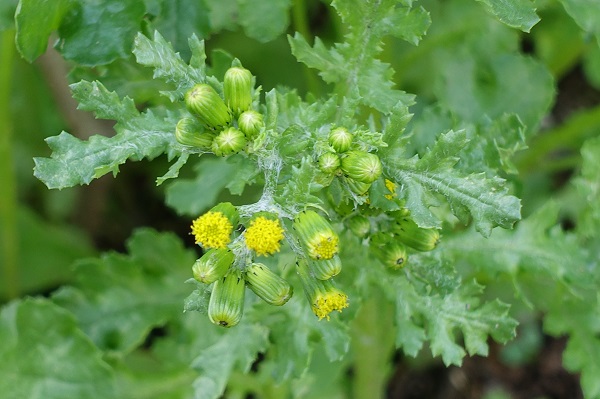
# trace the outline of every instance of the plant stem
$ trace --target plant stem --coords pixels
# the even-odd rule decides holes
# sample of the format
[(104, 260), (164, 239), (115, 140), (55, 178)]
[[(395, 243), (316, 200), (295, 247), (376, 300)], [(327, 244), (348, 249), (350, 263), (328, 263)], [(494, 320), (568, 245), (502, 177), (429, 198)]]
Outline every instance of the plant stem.
[(386, 384), (390, 370), (390, 361), (394, 348), (393, 308), (377, 294), (370, 297), (360, 308), (351, 328), (352, 333), (351, 350), (354, 357), (353, 366), (354, 376), (352, 380), (352, 398), (357, 399), (365, 399), (385, 397)]
[[(307, 18), (307, 9), (305, 0), (293, 0), (292, 17), (293, 28), (302, 35), (307, 40), (313, 39), (312, 38)], [(317, 97), (320, 93), (320, 86), (317, 78), (313, 70), (304, 65), (304, 73), (309, 92), (313, 93)]]
[(0, 257), (2, 257), (4, 279), (8, 300), (19, 296), (18, 258), (18, 241), (16, 216), (17, 210), (16, 185), (12, 152), (12, 130), (10, 112), (10, 99), (14, 46), (14, 30), (10, 29), (0, 33), (0, 57), (3, 61), (0, 64), (0, 187), (0, 235), (2, 239)]

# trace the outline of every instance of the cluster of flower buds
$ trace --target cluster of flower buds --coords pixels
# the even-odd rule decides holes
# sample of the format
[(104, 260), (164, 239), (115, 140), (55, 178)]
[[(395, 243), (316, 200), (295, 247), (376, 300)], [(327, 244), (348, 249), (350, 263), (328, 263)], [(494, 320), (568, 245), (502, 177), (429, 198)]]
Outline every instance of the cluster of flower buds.
[(354, 143), (354, 135), (343, 127), (338, 127), (331, 130), (328, 137), (329, 150), (320, 155), (317, 161), (320, 171), (329, 176), (337, 176), (342, 178), (348, 186), (352, 192), (358, 195), (365, 195), (372, 183), (376, 181), (382, 174), (382, 165), (379, 157), (375, 154), (367, 152)]
[(212, 86), (206, 83), (199, 83), (185, 93), (185, 106), (194, 117), (184, 117), (176, 125), (175, 135), (178, 142), (184, 145), (198, 148), (207, 151), (211, 151), (219, 156), (227, 156), (244, 150), (249, 142), (256, 138), (260, 132), (264, 128), (263, 115), (252, 109), (253, 77), (250, 71), (240, 66), (232, 66), (225, 74), (223, 84), (223, 99)]
[[(193, 221), (191, 228), (196, 242), (204, 248), (205, 252), (192, 266), (193, 277), (199, 282), (213, 286), (208, 307), (208, 314), (211, 321), (219, 326), (230, 327), (236, 325), (241, 320), (246, 286), (266, 303), (277, 306), (283, 305), (292, 297), (293, 289), (289, 282), (269, 269), (266, 265), (256, 262), (255, 258), (259, 256), (270, 256), (280, 251), (281, 245), (285, 237), (285, 230), (277, 214), (266, 212), (259, 212), (255, 214), (244, 223), (244, 229), (237, 229), (239, 218), (238, 210), (230, 203), (226, 202), (217, 205)], [(327, 220), (315, 212), (310, 210), (299, 213), (292, 223), (301, 251), (297, 271), (313, 311), (320, 319), (325, 318), (329, 319), (329, 313), (335, 310), (340, 311), (347, 306), (347, 296), (333, 286), (331, 278), (341, 272), (341, 261), (338, 255), (339, 249), (339, 238)], [(238, 230), (244, 231), (234, 237)]]

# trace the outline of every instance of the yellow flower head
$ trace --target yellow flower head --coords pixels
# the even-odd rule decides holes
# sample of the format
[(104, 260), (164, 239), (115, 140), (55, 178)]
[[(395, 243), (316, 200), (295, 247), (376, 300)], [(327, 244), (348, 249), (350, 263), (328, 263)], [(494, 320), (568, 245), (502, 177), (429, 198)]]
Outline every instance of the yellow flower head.
[(296, 269), (302, 283), (307, 298), (313, 312), (320, 320), (324, 318), (330, 321), (330, 313), (334, 311), (341, 311), (348, 306), (348, 296), (334, 286), (331, 280), (318, 280), (311, 272), (305, 260), (298, 262)]
[(330, 259), (339, 252), (339, 239), (337, 235), (331, 231), (331, 232), (326, 231), (318, 233), (313, 236), (307, 244), (308, 254), (314, 259)]
[(225, 248), (231, 240), (230, 236), (233, 230), (233, 226), (229, 219), (221, 212), (215, 211), (210, 211), (194, 220), (191, 227), (196, 243), (201, 245), (205, 248)]
[(246, 244), (248, 248), (255, 251), (257, 255), (271, 255), (279, 251), (281, 242), (284, 237), (284, 231), (278, 219), (273, 220), (263, 216), (259, 216), (252, 220), (249, 226), (244, 233)]
[(386, 188), (390, 191), (391, 194), (389, 194), (385, 195), (385, 198), (389, 199), (387, 200), (392, 200), (393, 198), (397, 196), (396, 191), (396, 185), (393, 181), (386, 179), (385, 180), (385, 184)]
[(344, 308), (348, 307), (348, 299), (347, 295), (333, 287), (324, 292), (319, 292), (311, 306), (312, 310), (319, 319), (320, 320), (324, 318), (330, 320), (329, 314), (334, 311), (338, 311), (341, 312)]

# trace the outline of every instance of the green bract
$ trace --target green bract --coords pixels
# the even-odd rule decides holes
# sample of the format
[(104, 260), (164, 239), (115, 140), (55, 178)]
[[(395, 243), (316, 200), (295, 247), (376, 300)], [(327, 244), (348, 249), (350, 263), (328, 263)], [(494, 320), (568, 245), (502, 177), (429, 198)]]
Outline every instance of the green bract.
[(238, 324), (242, 318), (244, 301), (245, 287), (245, 283), (242, 274), (239, 270), (232, 270), (225, 276), (215, 281), (208, 306), (208, 316), (211, 322), (222, 327), (232, 327)]
[(230, 266), (232, 265), (235, 258), (232, 252), (227, 249), (210, 249), (200, 258), (193, 264), (192, 271), (193, 275), (196, 280), (205, 284), (210, 284), (222, 277), (226, 274)]
[(211, 150), (218, 156), (227, 156), (241, 151), (246, 145), (247, 141), (243, 133), (239, 130), (233, 127), (230, 127), (223, 130), (218, 134), (217, 134), (213, 140)]
[(260, 298), (271, 305), (280, 306), (284, 305), (291, 297), (293, 293), (293, 287), (284, 279), (274, 273), (267, 267), (263, 264), (255, 263), (245, 269), (245, 278), (247, 286)]

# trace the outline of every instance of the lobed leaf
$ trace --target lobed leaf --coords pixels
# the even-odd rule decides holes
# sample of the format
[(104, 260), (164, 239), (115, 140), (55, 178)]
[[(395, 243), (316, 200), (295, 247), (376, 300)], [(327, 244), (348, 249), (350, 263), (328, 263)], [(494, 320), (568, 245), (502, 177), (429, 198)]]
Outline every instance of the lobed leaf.
[(199, 399), (215, 399), (221, 396), (233, 371), (240, 370), (247, 372), (259, 353), (266, 349), (268, 342), (268, 330), (264, 327), (257, 324), (240, 324), (223, 336), (213, 345), (202, 352), (192, 363), (192, 367), (200, 372), (200, 376), (193, 382), (194, 398)]
[(127, 98), (121, 101), (114, 92), (108, 92), (101, 83), (83, 81), (72, 86), (75, 98), (79, 100), (81, 109), (96, 110), (100, 117), (116, 119), (118, 123), (115, 125), (116, 135), (112, 137), (93, 136), (87, 141), (80, 140), (65, 132), (57, 136), (50, 137), (45, 140), (53, 152), (50, 158), (35, 158), (34, 175), (50, 188), (60, 189), (82, 184), (88, 184), (94, 179), (111, 172), (116, 176), (120, 165), (129, 160), (153, 159), (176, 145), (173, 132), (177, 121), (173, 116), (160, 117), (150, 110), (140, 115), (131, 100)]
[(76, 281), (72, 287), (63, 288), (53, 296), (54, 302), (71, 311), (77, 318), (81, 327), (92, 340), (102, 349), (128, 353), (142, 343), (148, 333), (153, 327), (162, 325), (181, 314), (183, 300), (191, 290), (183, 283), (190, 274), (190, 269), (196, 256), (183, 248), (180, 240), (170, 234), (160, 234), (150, 230), (138, 230), (128, 242), (129, 255), (110, 253), (99, 259), (82, 260), (76, 264)]
[(59, 29), (60, 39), (58, 47), (65, 59), (74, 61), (81, 65), (92, 66), (107, 64), (118, 58), (125, 58), (129, 56), (134, 36), (140, 30), (140, 24), (145, 13), (144, 3), (139, 1), (104, 0), (100, 2), (92, 0), (79, 0), (76, 12), (68, 15), (63, 21)]
[(44, 299), (27, 299), (13, 302), (3, 308), (0, 315), (0, 391), (4, 399), (56, 399), (71, 398), (90, 399), (115, 397), (115, 381), (110, 366), (102, 360), (102, 354), (78, 327), (75, 318), (67, 311)]
[(477, 0), (485, 5), (488, 11), (502, 22), (509, 26), (520, 29), (525, 32), (529, 32), (530, 30), (540, 19), (536, 13), (536, 9), (533, 1), (527, 0)]

